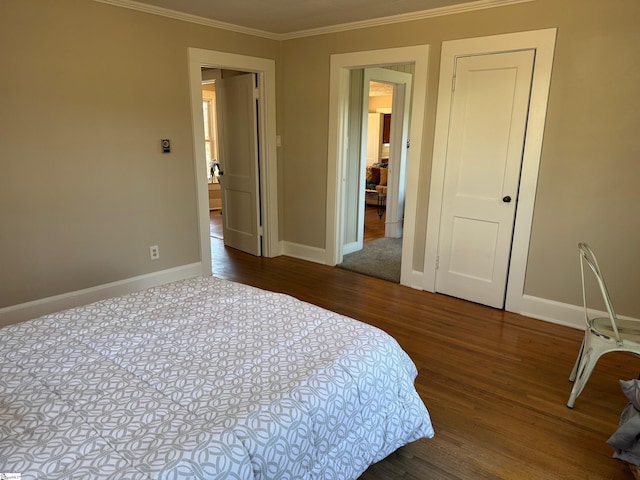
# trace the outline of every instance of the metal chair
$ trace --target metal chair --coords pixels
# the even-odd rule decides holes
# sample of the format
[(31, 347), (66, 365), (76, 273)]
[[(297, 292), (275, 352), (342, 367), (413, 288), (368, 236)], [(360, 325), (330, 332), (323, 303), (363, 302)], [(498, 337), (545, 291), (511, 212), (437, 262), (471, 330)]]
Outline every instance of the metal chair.
[[(574, 384), (566, 407), (572, 408), (576, 399), (584, 388), (598, 360), (603, 354), (613, 351), (627, 351), (636, 354), (640, 354), (640, 322), (632, 320), (620, 319), (615, 314), (598, 262), (592, 249), (585, 243), (578, 244), (581, 271), (583, 300), (586, 328), (585, 334), (580, 351), (569, 379)], [(608, 317), (591, 317), (587, 304), (587, 296), (585, 282), (585, 264), (594, 275), (603, 298)]]

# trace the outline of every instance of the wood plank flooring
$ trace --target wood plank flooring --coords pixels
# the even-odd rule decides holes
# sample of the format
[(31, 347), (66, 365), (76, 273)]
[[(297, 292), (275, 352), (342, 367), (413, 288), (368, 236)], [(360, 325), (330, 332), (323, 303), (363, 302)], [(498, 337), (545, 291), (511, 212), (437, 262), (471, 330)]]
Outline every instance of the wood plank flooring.
[(364, 232), (363, 241), (366, 242), (380, 238), (385, 237), (385, 228), (386, 210), (381, 217), (379, 216), (377, 206), (370, 205), (366, 205), (365, 209), (364, 226)]
[(430, 412), (436, 434), (434, 438), (409, 444), (367, 470), (359, 480), (436, 479), (634, 479), (628, 467), (612, 458), (613, 450), (604, 442), (615, 431), (625, 400), (617, 380), (636, 378), (640, 369), (640, 360), (628, 354), (614, 353), (603, 356), (573, 410), (565, 407), (571, 388), (568, 377), (583, 337), (580, 331), (440, 295), (423, 292), (352, 272), (282, 256), (273, 259), (254, 257), (223, 246), (221, 241), (212, 239), (213, 274), (220, 277), (287, 294), (379, 327), (394, 336), (415, 362), (419, 371), (415, 386)]
[(223, 219), (222, 210), (210, 210), (210, 236), (219, 239), (223, 239)]

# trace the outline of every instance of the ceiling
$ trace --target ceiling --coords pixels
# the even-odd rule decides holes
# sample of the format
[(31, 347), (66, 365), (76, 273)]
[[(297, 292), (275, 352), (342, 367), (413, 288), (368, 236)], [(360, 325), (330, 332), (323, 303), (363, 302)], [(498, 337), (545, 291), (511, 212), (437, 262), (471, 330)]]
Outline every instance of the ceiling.
[(449, 12), (472, 10), (531, 0), (478, 0), (474, 1), (462, 0), (134, 0), (97, 0), (107, 3), (116, 3), (121, 6), (140, 9), (141, 6), (150, 6), (158, 14), (171, 16), (171, 12), (188, 15), (217, 22), (225, 23), (276, 35), (285, 35), (308, 30), (325, 28), (346, 24), (415, 13), (428, 14), (426, 13), (442, 14)]

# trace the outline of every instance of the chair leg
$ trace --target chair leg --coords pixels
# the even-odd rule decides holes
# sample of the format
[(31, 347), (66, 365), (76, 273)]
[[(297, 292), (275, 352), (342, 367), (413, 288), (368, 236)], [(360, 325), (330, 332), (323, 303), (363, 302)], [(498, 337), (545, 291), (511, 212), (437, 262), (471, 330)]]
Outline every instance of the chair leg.
[(584, 336), (583, 338), (582, 344), (581, 346), (573, 368), (571, 373), (569, 379), (570, 382), (574, 382), (576, 378), (577, 373), (580, 362), (584, 353), (585, 340)]
[(583, 389), (593, 369), (592, 353), (592, 349), (585, 350), (584, 346), (579, 359), (580, 364), (574, 377), (574, 384), (569, 399), (566, 407), (573, 408), (575, 401)]
[(585, 336), (584, 343), (578, 368), (576, 374), (574, 384), (566, 407), (573, 408), (576, 399), (580, 395), (586, 384), (599, 358), (606, 352), (611, 351), (610, 346), (597, 340), (592, 337)]

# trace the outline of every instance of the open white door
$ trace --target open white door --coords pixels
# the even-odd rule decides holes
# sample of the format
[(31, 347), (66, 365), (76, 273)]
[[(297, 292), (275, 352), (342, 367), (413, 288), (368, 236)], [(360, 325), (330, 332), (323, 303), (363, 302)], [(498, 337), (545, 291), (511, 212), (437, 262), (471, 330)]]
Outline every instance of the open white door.
[(436, 291), (498, 308), (503, 308), (512, 241), (521, 167), (529, 107), (535, 51), (524, 51), (460, 57), (456, 61), (447, 148), (436, 281)]
[(385, 231), (385, 237), (401, 238), (403, 234), (406, 188), (407, 155), (409, 147), (409, 139), (408, 134), (409, 130), (410, 108), (412, 89), (412, 75), (400, 72), (393, 72), (392, 76), (394, 88), (392, 112), (390, 130), (390, 141), (388, 183), (388, 192), (386, 204)]
[(260, 208), (258, 165), (257, 101), (256, 74), (250, 73), (216, 81), (216, 87), (220, 174), (223, 214), (223, 232), (225, 245), (259, 256), (261, 255)]

